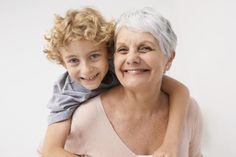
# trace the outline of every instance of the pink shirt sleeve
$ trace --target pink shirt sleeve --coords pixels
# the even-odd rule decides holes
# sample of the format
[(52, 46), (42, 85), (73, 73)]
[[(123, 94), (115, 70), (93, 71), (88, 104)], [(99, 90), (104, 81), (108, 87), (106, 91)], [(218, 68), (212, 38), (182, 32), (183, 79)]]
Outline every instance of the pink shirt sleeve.
[(197, 103), (193, 98), (192, 100), (192, 104), (189, 106), (191, 106), (190, 113), (189, 117), (192, 118), (192, 127), (190, 131), (190, 136), (189, 153), (189, 157), (203, 157), (201, 150), (201, 146), (202, 128), (202, 118), (200, 109)]

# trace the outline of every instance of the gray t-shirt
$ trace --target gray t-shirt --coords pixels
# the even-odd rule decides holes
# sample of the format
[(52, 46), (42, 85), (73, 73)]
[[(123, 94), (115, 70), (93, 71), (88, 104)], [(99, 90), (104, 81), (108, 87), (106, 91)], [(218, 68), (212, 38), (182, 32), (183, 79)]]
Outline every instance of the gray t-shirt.
[(47, 106), (50, 110), (50, 113), (48, 119), (48, 125), (58, 122), (66, 120), (71, 118), (72, 115), (76, 108), (80, 106), (80, 104), (93, 97), (115, 86), (119, 84), (119, 82), (114, 74), (110, 69), (107, 74), (109, 78), (110, 76), (112, 79), (111, 83), (108, 84), (102, 83), (101, 84), (97, 89), (93, 90), (92, 91), (85, 88), (79, 84), (71, 80), (69, 74), (66, 72), (61, 76), (59, 78), (55, 83), (53, 87), (53, 94)]

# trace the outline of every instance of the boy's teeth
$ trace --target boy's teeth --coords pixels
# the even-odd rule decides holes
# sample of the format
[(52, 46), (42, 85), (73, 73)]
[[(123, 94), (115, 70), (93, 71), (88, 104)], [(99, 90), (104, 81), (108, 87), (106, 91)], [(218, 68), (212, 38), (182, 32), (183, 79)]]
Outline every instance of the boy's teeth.
[(95, 76), (92, 76), (88, 78), (90, 79), (88, 80), (92, 80)]
[(88, 80), (91, 80), (95, 78), (98, 74), (95, 75), (90, 77), (89, 76)]

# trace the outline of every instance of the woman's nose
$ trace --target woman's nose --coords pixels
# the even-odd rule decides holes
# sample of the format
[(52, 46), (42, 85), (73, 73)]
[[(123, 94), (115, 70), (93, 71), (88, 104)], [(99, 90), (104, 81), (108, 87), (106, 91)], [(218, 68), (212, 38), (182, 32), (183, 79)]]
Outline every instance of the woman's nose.
[(141, 60), (138, 52), (132, 51), (128, 53), (127, 58), (127, 63), (130, 64), (139, 64)]

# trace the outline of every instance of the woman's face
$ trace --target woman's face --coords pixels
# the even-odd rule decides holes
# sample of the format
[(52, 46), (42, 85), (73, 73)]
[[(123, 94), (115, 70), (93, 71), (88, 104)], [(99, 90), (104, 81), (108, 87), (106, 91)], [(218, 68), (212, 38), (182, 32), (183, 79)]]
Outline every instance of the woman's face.
[(118, 32), (116, 40), (116, 45), (114, 57), (114, 61), (115, 71), (118, 78), (122, 85), (127, 88), (134, 89), (145, 87), (145, 88), (156, 87), (160, 87), (161, 82), (163, 74), (166, 69), (171, 64), (171, 60), (170, 60), (162, 53), (157, 40), (149, 33), (129, 31), (125, 26)]

